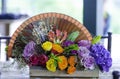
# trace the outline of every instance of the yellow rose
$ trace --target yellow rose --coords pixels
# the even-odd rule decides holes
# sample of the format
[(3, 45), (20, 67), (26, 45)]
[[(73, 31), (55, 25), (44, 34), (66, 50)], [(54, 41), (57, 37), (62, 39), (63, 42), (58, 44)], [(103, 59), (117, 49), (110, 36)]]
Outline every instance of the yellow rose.
[(47, 51), (50, 51), (52, 48), (52, 43), (48, 41), (47, 41), (42, 44), (42, 48)]
[(55, 72), (56, 71), (56, 67), (55, 62), (57, 62), (53, 59), (49, 59), (46, 64), (47, 69), (50, 71)]

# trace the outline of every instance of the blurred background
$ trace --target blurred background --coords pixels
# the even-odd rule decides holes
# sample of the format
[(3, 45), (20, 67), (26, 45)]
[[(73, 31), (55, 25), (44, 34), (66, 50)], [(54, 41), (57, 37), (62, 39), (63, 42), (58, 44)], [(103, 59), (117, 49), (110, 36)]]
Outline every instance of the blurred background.
[[(21, 18), (23, 21), (23, 18), (16, 17), (19, 15), (28, 16), (29, 16), (28, 18), (36, 15), (41, 13), (50, 12), (54, 12), (63, 13), (73, 17), (80, 21), (82, 24), (83, 20), (83, 1), (81, 0), (75, 0), (77, 1), (69, 0), (35, 0), (37, 1), (29, 0), (23, 0), (19, 1), (17, 0), (0, 0), (1, 4), (0, 3), (0, 8), (3, 8), (0, 11), (2, 13), (7, 13), (14, 14), (14, 17), (12, 18), (18, 18), (17, 21), (18, 19), (20, 23)], [(16, 22), (14, 22), (12, 23), (11, 23), (10, 31), (9, 35), (11, 36), (13, 33), (12, 26), (15, 30), (15, 27), (18, 27), (20, 25), (16, 25)], [(4, 4), (3, 6), (2, 1), (4, 2)], [(12, 24), (14, 24), (15, 23), (15, 26), (13, 25)], [(3, 35), (2, 32), (1, 34)], [(26, 19), (25, 17), (24, 19)]]
[[(76, 19), (80, 22), (85, 25), (93, 36), (98, 35), (107, 35), (107, 32), (112, 32), (112, 50), (111, 54), (113, 59), (113, 70), (120, 70), (120, 63), (117, 61), (120, 61), (120, 54), (119, 49), (120, 41), (119, 43), (120, 35), (120, 0), (0, 0), (0, 36), (12, 36), (12, 35), (19, 25), (26, 20), (31, 17), (41, 13), (52, 12), (62, 13), (70, 16)], [(5, 52), (1, 52), (0, 55), (0, 61), (6, 61), (6, 56)], [(106, 41), (104, 41), (104, 44), (106, 44)], [(0, 49), (3, 51), (4, 51), (4, 49)], [(4, 47), (4, 45), (0, 47)]]

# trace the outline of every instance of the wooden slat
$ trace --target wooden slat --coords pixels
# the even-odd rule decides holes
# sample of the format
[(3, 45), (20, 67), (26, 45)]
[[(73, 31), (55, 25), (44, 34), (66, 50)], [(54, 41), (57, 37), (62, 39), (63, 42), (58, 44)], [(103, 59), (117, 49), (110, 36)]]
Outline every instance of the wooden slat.
[(37, 77), (44, 78), (42, 77), (49, 78), (98, 78), (99, 76), (99, 70), (95, 69), (97, 70), (82, 70), (84, 71), (80, 70), (77, 70), (75, 73), (71, 74), (67, 74), (66, 71), (62, 71), (58, 70), (55, 72), (51, 72), (45, 69), (41, 69), (40, 67), (31, 67), (30, 70), (30, 76), (33, 77)]

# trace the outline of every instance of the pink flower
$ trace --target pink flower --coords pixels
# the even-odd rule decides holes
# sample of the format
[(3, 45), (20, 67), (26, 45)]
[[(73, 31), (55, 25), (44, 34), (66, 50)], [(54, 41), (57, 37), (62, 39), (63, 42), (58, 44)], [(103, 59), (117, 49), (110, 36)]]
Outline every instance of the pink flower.
[(63, 36), (60, 42), (62, 43), (65, 39), (66, 41), (67, 36), (67, 32), (65, 30), (63, 33)]
[(38, 65), (39, 60), (37, 55), (35, 54), (31, 56), (30, 59), (30, 64), (34, 66)]
[(56, 29), (55, 31), (49, 31), (48, 36), (49, 40), (55, 43), (61, 43), (66, 40), (67, 36), (67, 32), (66, 31), (62, 32), (60, 30)]
[(61, 37), (61, 31), (60, 30), (56, 30), (56, 35), (57, 39), (60, 39)]
[(44, 54), (42, 54), (38, 56), (39, 64), (40, 65), (44, 67), (46, 67), (46, 62), (48, 61), (48, 57)]
[(55, 33), (52, 31), (51, 30), (48, 34), (49, 40), (53, 42), (54, 41)]

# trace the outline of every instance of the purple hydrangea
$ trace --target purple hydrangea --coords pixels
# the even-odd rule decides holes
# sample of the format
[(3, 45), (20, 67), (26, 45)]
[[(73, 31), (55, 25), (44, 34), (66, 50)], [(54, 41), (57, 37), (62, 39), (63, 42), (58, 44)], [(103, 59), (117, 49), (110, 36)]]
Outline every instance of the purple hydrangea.
[(36, 43), (32, 41), (28, 43), (25, 47), (23, 53), (23, 57), (28, 58), (34, 54), (35, 49), (34, 49), (36, 44), (34, 44)]
[(78, 46), (82, 46), (88, 48), (89, 49), (91, 45), (91, 41), (87, 40), (81, 40), (79, 41), (78, 42)]
[(104, 46), (98, 43), (99, 44), (96, 44), (92, 45), (91, 50), (91, 57), (92, 55), (95, 59), (96, 63), (99, 67), (101, 70), (101, 71), (105, 72), (104, 71), (108, 72), (110, 67), (112, 66), (112, 59), (110, 55), (110, 52), (107, 50), (106, 50)]
[(81, 60), (81, 63), (85, 68), (90, 69), (91, 69), (91, 70), (95, 68), (95, 62), (93, 57), (91, 56), (85, 56), (87, 57), (83, 57)]

